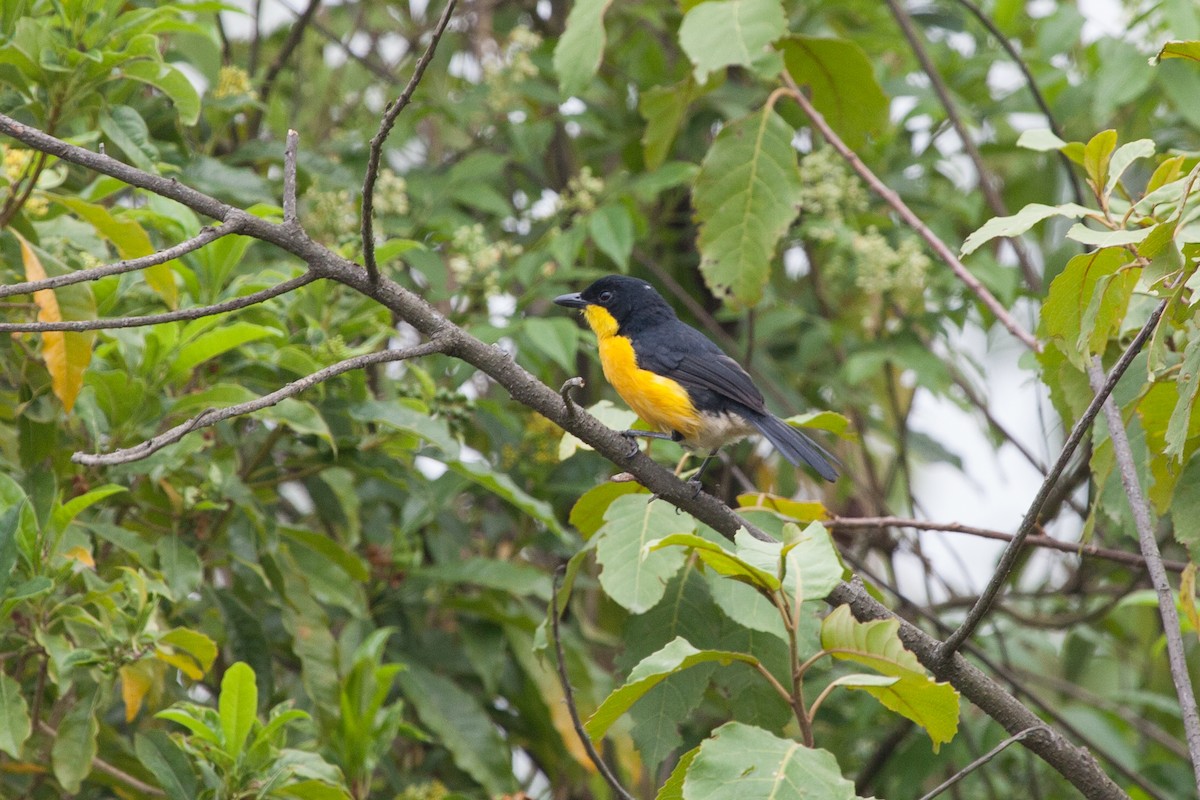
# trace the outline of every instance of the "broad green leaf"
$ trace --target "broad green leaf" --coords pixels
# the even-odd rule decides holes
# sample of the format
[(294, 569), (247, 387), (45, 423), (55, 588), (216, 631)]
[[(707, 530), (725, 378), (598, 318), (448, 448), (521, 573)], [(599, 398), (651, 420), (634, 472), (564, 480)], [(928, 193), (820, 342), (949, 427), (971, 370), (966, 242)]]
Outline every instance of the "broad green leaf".
[(566, 538), (567, 534), (548, 502), (534, 497), (519, 487), (508, 474), (493, 470), (488, 464), (481, 462), (467, 462), (455, 460), (447, 464), (452, 471), (496, 495), (524, 513), (539, 521), (558, 537)]
[(253, 416), (260, 419), (265, 419), (284, 424), (297, 434), (316, 436), (327, 443), (336, 450), (335, 441), (327, 423), (319, 410), (311, 403), (293, 398), (285, 398), (278, 403), (255, 412)]
[(897, 676), (890, 676), (861, 673), (854, 673), (841, 676), (830, 682), (827, 686), (839, 686), (853, 689), (868, 687), (891, 687), (901, 679)]
[(699, 751), (699, 746), (683, 754), (679, 759), (668, 778), (655, 796), (655, 800), (683, 800), (683, 784), (688, 770)]
[(748, 562), (766, 571), (782, 576), (781, 587), (793, 597), (796, 610), (805, 601), (822, 599), (839, 584), (845, 571), (827, 530), (818, 522), (813, 522), (802, 530), (791, 522), (784, 526), (785, 542), (762, 542), (750, 536), (743, 530), (735, 534), (738, 555)]
[(883, 675), (898, 678), (896, 682), (887, 686), (860, 685), (856, 687), (874, 696), (886, 707), (920, 725), (930, 737), (935, 753), (944, 742), (952, 740), (958, 728), (959, 694), (950, 684), (937, 682), (927, 674), (915, 655), (905, 649), (898, 636), (899, 620), (892, 619), (861, 623), (852, 616), (849, 606), (841, 605), (828, 615), (821, 626), (821, 645), (838, 659), (851, 661), (870, 667)]
[(73, 520), (79, 513), (97, 503), (113, 495), (129, 491), (126, 487), (114, 484), (106, 484), (76, 497), (56, 508), (53, 515), (54, 524), (57, 528), (62, 529)]
[(1081, 370), (1086, 370), (1086, 352), (1080, 347), (1081, 343), (1094, 341), (1093, 336), (1106, 338), (1119, 325), (1128, 296), (1124, 291), (1124, 282), (1117, 284), (1121, 291), (1105, 293), (1102, 299), (1105, 307), (1097, 310), (1095, 326), (1090, 332), (1084, 330), (1084, 320), (1097, 288), (1107, 289), (1108, 285), (1100, 283), (1101, 279), (1114, 274), (1131, 260), (1130, 254), (1121, 248), (1107, 248), (1073, 257), (1051, 284), (1043, 308), (1038, 330), (1040, 338), (1055, 342), (1070, 362)]
[(960, 251), (960, 256), (968, 255), (996, 237), (1014, 237), (1023, 234), (1040, 221), (1056, 216), (1078, 219), (1094, 212), (1090, 209), (1073, 203), (1067, 203), (1055, 206), (1034, 203), (1026, 206), (1020, 211), (1011, 216), (992, 218), (977, 230), (966, 238)]
[[(218, 731), (208, 725), (201, 715), (197, 714), (194, 707), (188, 708), (189, 704), (179, 704), (186, 707), (174, 707), (166, 709), (155, 714), (155, 718), (176, 722), (186, 728), (192, 734), (215, 746), (220, 747), (222, 743)], [(218, 724), (220, 720), (214, 720), (214, 725)]]
[[(91, 224), (99, 235), (113, 244), (121, 258), (125, 260), (135, 259), (152, 254), (155, 250), (149, 236), (139, 223), (125, 215), (117, 215), (102, 205), (87, 202), (77, 197), (66, 195), (53, 195), (55, 201), (65, 206), (82, 219)], [(147, 283), (162, 299), (169, 308), (174, 309), (178, 303), (178, 291), (172, 266), (176, 261), (170, 261), (147, 268), (142, 271)]]
[(345, 789), (333, 784), (318, 779), (310, 779), (288, 784), (278, 789), (277, 793), (281, 796), (301, 800), (351, 800), (350, 796)]
[(456, 765), (469, 775), (492, 796), (504, 794), (515, 790), (508, 747), (500, 737), (493, 722), (475, 696), (458, 687), (453, 681), (412, 663), (407, 669), (397, 674), (396, 679), (424, 726), (436, 735), (439, 742), (448, 750)]
[(690, 75), (682, 81), (673, 85), (653, 87), (642, 92), (639, 97), (638, 112), (647, 123), (641, 140), (646, 169), (652, 171), (663, 166), (682, 125), (688, 108), (698, 92), (695, 82)]
[(1151, 57), (1149, 61), (1153, 65), (1164, 59), (1185, 59), (1200, 62), (1200, 41), (1183, 41), (1173, 40), (1166, 43), (1155, 56)]
[(1170, 506), (1174, 538), (1187, 549), (1191, 561), (1200, 562), (1200, 454), (1193, 454), (1183, 469), (1176, 484), (1173, 498)]
[(1123, 246), (1142, 242), (1151, 232), (1152, 228), (1144, 228), (1109, 230), (1098, 230), (1090, 228), (1082, 223), (1077, 223), (1068, 230), (1066, 236), (1070, 239), (1094, 247), (1104, 247)]
[[(31, 734), (31, 720), (26, 701), (22, 693), (20, 684), (4, 673), (0, 671), (0, 750), (17, 760), (21, 760), (21, 747)], [(14, 507), (9, 513), (18, 510)]]
[(1080, 351), (1089, 354), (1103, 354), (1111, 337), (1118, 334), (1121, 329), (1132, 293), (1140, 276), (1136, 270), (1126, 269), (1101, 277), (1098, 281), (1081, 320), (1081, 331), (1076, 346)]
[(888, 122), (889, 100), (876, 80), (873, 65), (861, 47), (852, 40), (793, 35), (781, 41), (777, 46), (783, 52), (786, 69), (797, 84), (810, 90), (813, 105), (851, 148), (860, 148), (866, 143), (867, 137), (880, 132)]
[(710, 0), (688, 10), (679, 29), (680, 45), (693, 63), (696, 82), (704, 84), (709, 73), (733, 65), (748, 66), (764, 58), (767, 46), (787, 32), (787, 22), (780, 0)]
[(675, 534), (653, 541), (646, 545), (647, 551), (655, 551), (670, 547), (681, 547), (689, 549), (699, 557), (701, 561), (721, 575), (767, 591), (773, 591), (779, 588), (780, 582), (774, 573), (763, 570), (747, 562), (717, 543), (693, 534)]
[(559, 80), (560, 96), (567, 97), (582, 94), (601, 64), (606, 40), (603, 18), (613, 0), (575, 0), (567, 17), (565, 28), (554, 49), (553, 66)]
[(1068, 144), (1048, 129), (1032, 129), (1023, 132), (1018, 139), (1017, 146), (1027, 149), (1043, 152), (1053, 150), (1060, 150)]
[(161, 537), (155, 547), (158, 558), (159, 567), (168, 586), (178, 599), (200, 589), (203, 580), (202, 565), (194, 550), (186, 544), (178, 534), (172, 533)]
[(1118, 139), (1116, 130), (1108, 129), (1094, 135), (1090, 141), (1085, 145), (1083, 165), (1088, 178), (1089, 182), (1097, 192), (1102, 191), (1107, 184), (1110, 170), (1110, 164)]
[[(637, 415), (628, 409), (619, 407), (604, 398), (586, 410), (599, 421), (609, 428), (622, 431), (631, 429), (637, 421)], [(563, 460), (575, 454), (577, 450), (592, 450), (591, 446), (586, 444), (570, 433), (564, 433), (558, 452), (559, 459)]]
[(1104, 197), (1110, 196), (1126, 169), (1137, 159), (1151, 157), (1155, 152), (1155, 142), (1150, 139), (1140, 139), (1121, 146), (1113, 153), (1109, 166), (1109, 174), (1107, 182), (1104, 187)]
[(770, 511), (799, 523), (807, 524), (814, 521), (823, 521), (830, 518), (830, 511), (819, 501), (798, 501), (772, 494), (760, 492), (758, 493), (746, 493), (736, 496), (739, 509), (760, 509)]
[(518, 596), (532, 596), (545, 601), (550, 599), (550, 576), (541, 570), (525, 564), (480, 557), (474, 557), (442, 564), (417, 568), (409, 573), (412, 578), (422, 578), (449, 584), (470, 584), (498, 590)]
[(158, 641), (159, 645), (166, 645), (189, 654), (196, 662), (204, 673), (210, 669), (217, 655), (217, 646), (207, 635), (185, 627), (177, 627), (159, 637)]
[(14, 572), (19, 552), (18, 541), (18, 531), (23, 511), (28, 505), (23, 501), (9, 506), (0, 516), (0, 596), (4, 595)]
[(725, 665), (738, 661), (754, 666), (758, 664), (758, 659), (746, 654), (726, 651), (700, 650), (681, 637), (677, 637), (659, 650), (641, 661), (630, 673), (625, 683), (606, 698), (587, 721), (585, 728), (589, 736), (594, 740), (602, 738), (615, 721), (652, 688), (674, 673), (702, 663), (716, 662)]
[(193, 800), (197, 795), (197, 785), (195, 775), (187, 757), (166, 733), (158, 730), (149, 730), (136, 734), (134, 742), (135, 751), (140, 761), (153, 775), (170, 800)]
[(131, 62), (124, 64), (121, 72), (123, 76), (149, 84), (162, 91), (174, 104), (182, 122), (188, 126), (194, 125), (198, 120), (200, 109), (200, 97), (192, 83), (180, 70), (170, 64), (149, 60)]
[[(798, 214), (801, 184), (796, 155), (791, 143), (794, 130), (767, 106), (759, 112), (723, 127), (705, 157), (693, 191), (693, 201), (700, 230), (697, 244), (702, 256), (700, 269), (710, 290), (719, 297), (730, 296), (736, 305), (747, 306), (757, 303), (761, 298), (778, 242)], [(694, 11), (721, 4), (720, 0), (709, 0)]]
[(600, 207), (588, 218), (588, 226), (591, 238), (601, 252), (607, 256), (623, 271), (627, 270), (634, 243), (634, 226), (628, 211), (624, 206), (618, 203), (611, 203)]
[[(84, 373), (92, 358), (92, 347), (96, 334), (92, 332), (46, 331), (41, 334), (41, 355), (51, 378), (52, 389), (68, 414), (72, 411), (76, 399), (83, 385)], [(55, 289), (45, 289), (33, 293), (34, 301), (39, 310), (37, 317), (38, 322), (60, 322), (68, 319), (61, 307)], [(47, 279), (47, 274), (36, 251), (22, 235), (14, 230), (14, 234), (19, 241), (26, 281), (40, 281)]]
[(549, 358), (566, 372), (575, 370), (579, 344), (580, 328), (573, 320), (561, 317), (548, 318), (544, 317), (530, 316), (522, 321), (522, 326), (528, 342), (538, 351)]
[(316, 553), (321, 559), (335, 566), (354, 582), (367, 582), (370, 578), (370, 572), (362, 557), (346, 548), (341, 542), (325, 534), (292, 527), (280, 526), (279, 530), (282, 536)]
[(673, 533), (691, 533), (696, 524), (689, 516), (675, 513), (675, 509), (665, 502), (654, 502), (648, 494), (630, 494), (619, 497), (611, 503), (604, 516), (605, 523), (597, 533), (596, 557), (602, 569), (599, 577), (606, 594), (619, 605), (634, 613), (641, 613), (653, 607), (662, 597), (667, 583), (683, 564), (686, 555), (678, 549), (647, 553), (646, 546), (651, 541), (663, 538)]
[(91, 772), (93, 763), (98, 751), (97, 740), (99, 726), (95, 716), (95, 693), (94, 688), (90, 697), (78, 699), (59, 725), (51, 750), (51, 762), (55, 778), (69, 794), (79, 793), (83, 779)]
[(1182, 457), (1186, 441), (1188, 437), (1192, 412), (1200, 382), (1200, 335), (1193, 334), (1184, 351), (1184, 355), (1176, 381), (1178, 400), (1171, 414), (1166, 431), (1166, 447), (1165, 454), (1168, 458), (1177, 459)]
[(239, 321), (222, 325), (200, 334), (181, 346), (171, 362), (171, 375), (177, 379), (184, 377), (195, 367), (213, 358), (252, 342), (282, 335), (276, 328)]
[(578, 499), (570, 512), (569, 523), (576, 528), (585, 539), (590, 539), (604, 523), (604, 516), (613, 501), (624, 494), (645, 493), (645, 489), (635, 482), (625, 482), (617, 483), (606, 481), (591, 488)]
[(426, 408), (419, 409), (399, 402), (368, 401), (351, 407), (350, 416), (357, 421), (375, 423), (412, 434), (427, 441), (439, 449), (449, 458), (457, 458), (460, 448), (458, 442), (451, 433), (443, 420), (432, 417)]
[(703, 743), (687, 771), (682, 795), (685, 800), (857, 800), (853, 783), (845, 778), (833, 754), (825, 750), (806, 747), (795, 741), (778, 737), (763, 729), (731, 721), (720, 727)]
[(236, 662), (225, 673), (222, 679), (218, 706), (225, 753), (235, 760), (240, 757), (249, 734), (257, 719), (258, 694), (254, 670), (244, 662)]
[(158, 150), (154, 145), (145, 122), (135, 109), (124, 105), (116, 105), (102, 112), (99, 119), (101, 131), (127, 158), (130, 163), (144, 171), (153, 173), (159, 156)]
[(854, 438), (850, 418), (844, 414), (827, 410), (802, 413), (791, 416), (785, 420), (789, 425), (827, 431), (843, 439)]

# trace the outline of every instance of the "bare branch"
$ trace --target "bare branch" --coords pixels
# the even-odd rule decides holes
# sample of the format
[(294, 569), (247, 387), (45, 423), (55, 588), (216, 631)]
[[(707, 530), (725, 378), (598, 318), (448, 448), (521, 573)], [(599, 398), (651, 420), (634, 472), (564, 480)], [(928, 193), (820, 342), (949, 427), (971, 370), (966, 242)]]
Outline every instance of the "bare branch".
[[(896, 517), (836, 517), (826, 522), (827, 527), (842, 530), (874, 530), (896, 527), (920, 530), (960, 533), (983, 538), (1011, 542), (1015, 535), (999, 531), (960, 524), (955, 522), (943, 523)], [(1028, 535), (1025, 540), (1026, 544), (1080, 556), (1086, 555), (1136, 566), (1146, 566), (1146, 557), (1137, 554), (1080, 542), (1069, 542), (1042, 535)], [(1164, 567), (1175, 572), (1182, 572), (1187, 563), (1177, 561), (1163, 561)]]
[[(310, 23), (311, 27), (340, 49), (347, 58), (356, 62), (385, 82), (393, 84), (398, 82), (395, 76), (385, 67), (357, 53), (351, 48), (335, 33), (315, 18)], [(297, 10), (288, 3), (281, 0), (275, 0), (295, 17), (299, 18), (303, 12)]]
[(553, 641), (555, 647), (557, 671), (564, 694), (566, 704), (577, 735), (587, 754), (603, 778), (621, 800), (634, 800), (627, 790), (622, 786), (607, 764), (600, 756), (586, 731), (579, 715), (572, 686), (566, 670), (564, 653), (561, 641), (559, 617), (559, 596), (560, 584), (564, 569), (560, 567), (555, 573), (553, 591), (549, 609)]
[(148, 326), (167, 322), (191, 320), (229, 312), (257, 304), (287, 293), (318, 280), (318, 275), (307, 272), (270, 288), (215, 304), (150, 315), (91, 320), (52, 322), (0, 323), (0, 333), (37, 333), (51, 331), (67, 331), (76, 332)]
[(973, 761), (941, 784), (923, 796), (919, 800), (930, 800), (952, 786), (958, 783), (977, 768), (989, 762), (996, 756), (1010, 745), (1019, 741), (1038, 730), (1050, 730), (1046, 725), (1033, 726), (1003, 740), (991, 750)]
[[(1120, 410), (1110, 396), (1104, 404), (1104, 413), (1120, 475), (1134, 519), (1140, 548), (1144, 557), (1157, 596), (1166, 642), (1169, 667), (1178, 698), (1188, 746), (1196, 780), (1196, 786), (1200, 789), (1200, 717), (1186, 659), (1175, 597), (1169, 582), (1154, 533), (1149, 507), (1142, 490)], [(1103, 381), (1103, 369), (1099, 358), (1095, 356), (1088, 371), (1089, 379), (1094, 391)]]
[(289, 129), (287, 133), (284, 155), (283, 176), (283, 208), (285, 225), (298, 225), (297, 204), (297, 175), (298, 143), (299, 135), (297, 131)]
[(167, 446), (180, 440), (190, 432), (236, 416), (244, 415), (274, 405), (319, 383), (342, 373), (375, 364), (397, 361), (423, 356), (442, 351), (445, 342), (435, 340), (409, 348), (375, 352), (349, 358), (285, 385), (277, 390), (254, 400), (219, 409), (210, 409), (150, 439), (132, 447), (106, 453), (90, 454), (79, 452), (72, 455), (72, 461), (89, 466), (114, 465), (140, 460)]
[(581, 377), (577, 376), (567, 380), (562, 386), (560, 390), (560, 394), (569, 413), (573, 414), (576, 405), (570, 393), (576, 389), (582, 389), (585, 385), (585, 380)]
[[(262, 119), (276, 80), (297, 48), (320, 5), (321, 0), (310, 0), (309, 4), (290, 27), (288, 35), (280, 50), (266, 71), (258, 93), (261, 106), (256, 110), (248, 126), (253, 136), (260, 130)], [(257, 42), (260, 35), (256, 33), (255, 41)]]
[(804, 94), (788, 72), (784, 71), (781, 75), (790, 96), (799, 105), (822, 136), (843, 158), (860, 177), (917, 233), (954, 273), (1013, 335), (1034, 352), (1040, 352), (1041, 345), (1034, 336), (1024, 329), (986, 287), (967, 269), (950, 249), (904, 202), (897, 193), (880, 180), (838, 136)]
[(144, 269), (164, 263), (199, 249), (221, 237), (241, 231), (240, 217), (236, 216), (229, 221), (217, 227), (205, 227), (195, 236), (181, 243), (149, 255), (39, 280), (6, 285), (0, 285), (0, 298), (14, 295), (29, 294), (41, 290), (57, 288), (78, 283), (97, 280), (111, 276)]
[(380, 128), (370, 142), (369, 157), (363, 185), (361, 232), (364, 262), (369, 276), (373, 283), (378, 281), (378, 268), (376, 263), (373, 224), (373, 193), (379, 170), (383, 145), (390, 133), (399, 115), (411, 101), (412, 97), (436, 51), (437, 45), (449, 22), (457, 0), (449, 0), (435, 27), (429, 45), (415, 66), (412, 77), (397, 100), (388, 107), (381, 121)]
[[(899, 0), (885, 0), (892, 14), (926, 75), (946, 114), (947, 118), (958, 135), (964, 151), (973, 164), (979, 177), (979, 187), (989, 207), (996, 216), (1007, 216), (1008, 212), (992, 174), (988, 171), (978, 147), (966, 124), (960, 115), (945, 81), (929, 54), (904, 3)], [(1026, 284), (1031, 291), (1040, 292), (1042, 288), (1041, 276), (1037, 272), (1020, 237), (1015, 235), (1009, 241), (1017, 257)]]
[(1155, 309), (1123, 354), (1083, 414), (1073, 428), (1058, 457), (1026, 513), (1017, 531), (998, 562), (993, 576), (959, 628), (955, 630), (939, 649), (938, 660), (944, 659), (957, 650), (974, 631), (988, 611), (1001, 587), (1006, 582), (1023, 544), (1039, 521), (1039, 516), (1059, 477), (1066, 468), (1076, 449), (1086, 434), (1105, 401), (1152, 333), (1165, 309), (1167, 301), (1163, 300)]

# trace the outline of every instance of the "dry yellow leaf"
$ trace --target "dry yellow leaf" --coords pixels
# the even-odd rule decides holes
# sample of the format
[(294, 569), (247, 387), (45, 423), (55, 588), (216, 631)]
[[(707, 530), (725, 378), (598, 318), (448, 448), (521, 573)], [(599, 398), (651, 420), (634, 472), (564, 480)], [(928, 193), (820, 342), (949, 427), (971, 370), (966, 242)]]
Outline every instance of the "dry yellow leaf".
[(151, 663), (143, 661), (122, 666), (119, 670), (119, 674), (121, 682), (121, 692), (125, 707), (125, 717), (127, 722), (131, 722), (137, 717), (146, 696), (154, 686), (155, 672)]
[[(83, 383), (83, 375), (91, 359), (94, 333), (83, 333), (53, 331), (42, 333), (42, 358), (50, 374), (54, 394), (60, 399), (66, 411), (70, 414)], [(39, 309), (38, 322), (59, 322), (64, 319), (54, 290), (46, 289), (34, 293), (34, 301)], [(27, 281), (41, 281), (48, 277), (36, 252), (24, 237), (14, 231), (20, 246)]]
[(91, 554), (84, 547), (76, 545), (70, 548), (63, 553), (64, 557), (74, 560), (90, 568), (95, 569), (95, 563)]

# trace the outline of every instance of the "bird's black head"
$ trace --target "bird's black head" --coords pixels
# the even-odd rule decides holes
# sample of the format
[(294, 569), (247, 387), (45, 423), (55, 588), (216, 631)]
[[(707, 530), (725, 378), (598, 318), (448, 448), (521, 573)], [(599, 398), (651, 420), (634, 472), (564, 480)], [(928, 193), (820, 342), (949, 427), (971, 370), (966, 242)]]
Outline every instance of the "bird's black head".
[(555, 298), (555, 303), (563, 306), (584, 309), (588, 322), (597, 333), (601, 333), (601, 328), (614, 324), (617, 330), (626, 331), (631, 323), (645, 325), (675, 317), (675, 313), (652, 285), (642, 280), (620, 275), (610, 275), (599, 279), (582, 292), (563, 295)]

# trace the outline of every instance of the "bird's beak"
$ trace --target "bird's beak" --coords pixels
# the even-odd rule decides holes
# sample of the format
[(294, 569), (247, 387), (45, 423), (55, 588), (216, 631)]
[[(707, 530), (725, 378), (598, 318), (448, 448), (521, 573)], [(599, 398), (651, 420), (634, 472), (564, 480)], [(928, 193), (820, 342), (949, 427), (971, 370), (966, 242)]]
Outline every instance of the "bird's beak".
[(576, 308), (583, 309), (589, 304), (582, 298), (580, 293), (576, 292), (559, 296), (554, 299), (554, 303), (561, 306), (572, 308)]

